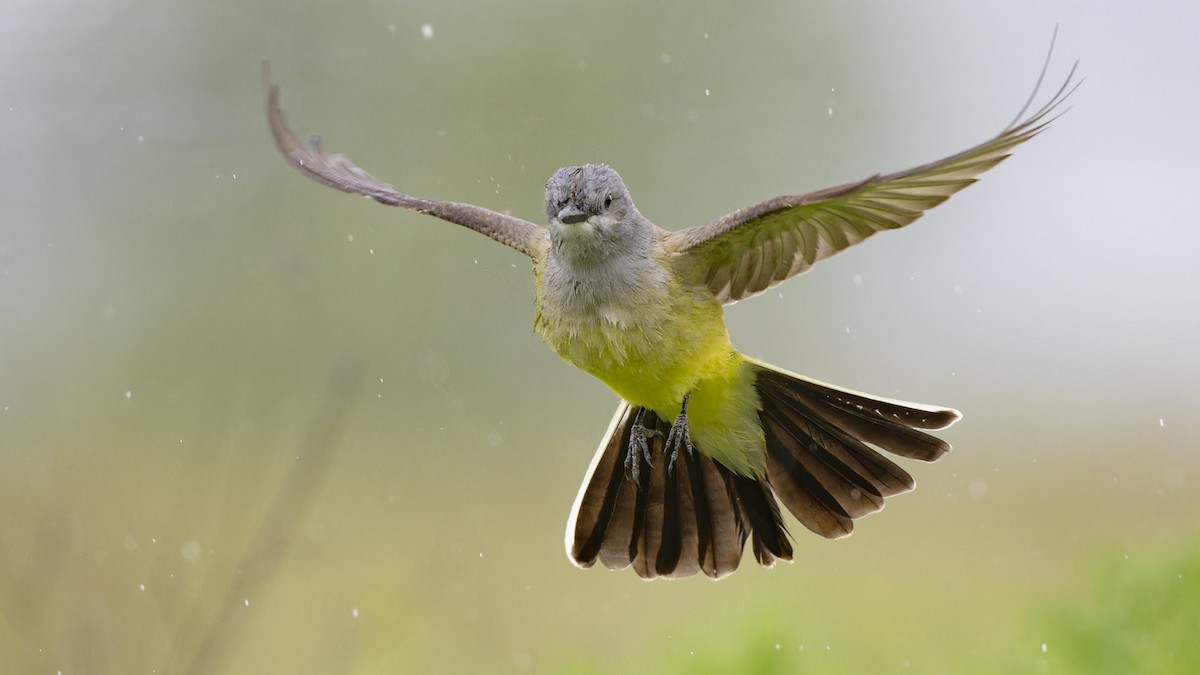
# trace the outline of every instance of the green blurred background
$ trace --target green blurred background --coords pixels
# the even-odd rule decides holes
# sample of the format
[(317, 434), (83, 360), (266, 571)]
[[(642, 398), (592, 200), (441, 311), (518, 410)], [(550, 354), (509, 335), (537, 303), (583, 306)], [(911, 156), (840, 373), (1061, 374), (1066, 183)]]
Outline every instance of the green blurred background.
[[(748, 2), (744, 3), (414, 2), (288, 3), (9, 0), (0, 11), (0, 538), (0, 663), (8, 673), (787, 672), (1195, 672), (1200, 662), (1200, 455), (1195, 189), (1200, 177), (1195, 3)], [(1034, 84), (1055, 23), (1062, 28), (1048, 80), (1059, 83), (1076, 57), (1088, 79), (1067, 116), (972, 188), (901, 233), (887, 233), (728, 313), (733, 339), (746, 353), (850, 388), (961, 408), (966, 418), (945, 435), (957, 449), (937, 465), (910, 466), (920, 485), (841, 542), (816, 539), (796, 525), (797, 562), (767, 571), (749, 561), (729, 580), (643, 583), (632, 574), (572, 568), (560, 543), (568, 509), (616, 400), (603, 386), (559, 361), (532, 335), (532, 276), (522, 256), (459, 227), (340, 195), (296, 176), (275, 154), (264, 122), (258, 68), (269, 58), (292, 124), (413, 194), (476, 203), (540, 221), (543, 181), (559, 165), (605, 161), (620, 170), (644, 214), (666, 228), (693, 226), (765, 197), (814, 189), (936, 159), (989, 137), (1010, 121)]]

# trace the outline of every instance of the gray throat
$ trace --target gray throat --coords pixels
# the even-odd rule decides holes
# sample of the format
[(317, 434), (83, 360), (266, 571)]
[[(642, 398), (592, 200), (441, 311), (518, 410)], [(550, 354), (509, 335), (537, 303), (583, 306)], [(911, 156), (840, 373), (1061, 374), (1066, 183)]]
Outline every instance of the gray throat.
[(605, 305), (646, 302), (667, 292), (668, 273), (653, 255), (655, 226), (642, 218), (642, 222), (616, 228), (617, 232), (600, 232), (585, 240), (552, 236), (544, 273), (544, 291), (554, 296), (566, 308), (583, 312), (593, 311)]

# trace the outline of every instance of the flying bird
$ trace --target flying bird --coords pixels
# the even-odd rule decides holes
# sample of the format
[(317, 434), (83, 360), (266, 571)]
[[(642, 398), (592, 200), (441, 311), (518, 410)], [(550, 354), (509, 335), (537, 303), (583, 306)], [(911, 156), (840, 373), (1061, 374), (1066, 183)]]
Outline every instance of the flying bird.
[(1049, 66), (1049, 54), (1033, 93), (1014, 121), (996, 136), (972, 148), (928, 164), (801, 195), (783, 195), (742, 208), (703, 225), (677, 231), (661, 229), (639, 212), (617, 171), (601, 163), (556, 170), (545, 185), (546, 226), (474, 205), (414, 197), (378, 180), (340, 154), (325, 154), (317, 137), (304, 144), (289, 127), (280, 108), (278, 86), (265, 86), (269, 130), (285, 160), (303, 175), (330, 187), (460, 224), (519, 251), (531, 260), (535, 285), (535, 331), (563, 359), (606, 383), (622, 399), (587, 471), (569, 517), (565, 543), (569, 559), (579, 567), (633, 568), (641, 578), (723, 577), (738, 569), (747, 538), (760, 565), (792, 559), (793, 551), (779, 503), (810, 531), (829, 539), (850, 535), (854, 520), (881, 509), (886, 498), (914, 488), (912, 476), (879, 451), (928, 462), (947, 454), (951, 445), (927, 432), (946, 428), (961, 417), (955, 409), (886, 399), (820, 382), (743, 355), (733, 345), (725, 325), (723, 305), (749, 298), (882, 231), (903, 227), (971, 183), (1053, 122), (1062, 103), (1074, 90), (1075, 66), (1049, 102), (1029, 113)]

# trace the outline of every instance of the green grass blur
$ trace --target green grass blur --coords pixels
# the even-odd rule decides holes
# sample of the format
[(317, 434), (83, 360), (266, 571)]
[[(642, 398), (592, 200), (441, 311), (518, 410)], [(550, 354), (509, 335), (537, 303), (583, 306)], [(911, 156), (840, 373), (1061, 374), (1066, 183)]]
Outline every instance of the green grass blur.
[(1200, 548), (1195, 541), (1177, 550), (1148, 554), (1139, 552), (1088, 570), (1090, 582), (1085, 597), (1047, 612), (1041, 621), (1049, 635), (1044, 670), (1050, 672), (1111, 674), (1122, 673), (1200, 673)]

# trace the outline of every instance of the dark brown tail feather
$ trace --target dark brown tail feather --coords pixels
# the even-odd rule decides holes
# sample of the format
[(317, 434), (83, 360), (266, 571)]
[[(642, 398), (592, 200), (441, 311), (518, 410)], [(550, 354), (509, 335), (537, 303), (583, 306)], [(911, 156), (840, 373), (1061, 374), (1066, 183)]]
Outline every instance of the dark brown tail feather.
[(792, 515), (813, 532), (833, 539), (851, 534), (853, 520), (884, 508), (884, 498), (913, 489), (914, 483), (910, 475), (867, 444), (909, 458), (933, 462), (951, 449), (949, 444), (919, 429), (942, 429), (960, 418), (958, 411), (873, 397), (823, 384), (754, 361), (757, 371), (756, 386), (762, 405), (760, 415), (767, 441), (767, 480)]
[(566, 536), (567, 555), (580, 567), (590, 567), (598, 560), (609, 569), (633, 568), (641, 578), (680, 578), (702, 573), (717, 580), (737, 570), (747, 537), (752, 535), (756, 559), (769, 567), (776, 559), (791, 560), (792, 551), (777, 503), (765, 481), (740, 476), (699, 452), (680, 452), (670, 473), (663, 451), (670, 423), (659, 419), (652, 411), (646, 411), (642, 422), (653, 435), (649, 440), (653, 465), (640, 458), (639, 475), (642, 485), (636, 487), (624, 466), (631, 426), (640, 409), (622, 402), (590, 468), (569, 520)]
[(837, 388), (752, 361), (757, 371), (756, 386), (762, 405), (759, 415), (766, 436), (767, 468), (765, 480), (739, 475), (701, 453), (681, 452), (669, 473), (663, 447), (671, 425), (649, 410), (643, 413), (653, 463), (638, 457), (640, 486), (634, 484), (625, 465), (632, 424), (641, 410), (622, 401), (586, 476), (568, 522), (566, 541), (568, 555), (578, 567), (590, 567), (598, 560), (609, 569), (632, 567), (642, 579), (689, 577), (701, 572), (717, 580), (737, 570), (747, 537), (751, 537), (756, 560), (769, 567), (778, 559), (791, 560), (793, 552), (776, 498), (808, 529), (829, 538), (849, 535), (855, 519), (882, 509), (884, 498), (913, 489), (910, 475), (867, 444), (904, 456), (932, 462), (950, 449), (948, 444), (918, 430), (944, 428), (959, 418), (957, 411), (882, 399)]

